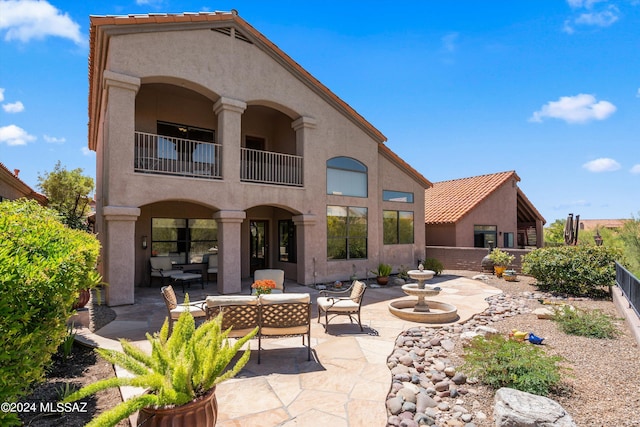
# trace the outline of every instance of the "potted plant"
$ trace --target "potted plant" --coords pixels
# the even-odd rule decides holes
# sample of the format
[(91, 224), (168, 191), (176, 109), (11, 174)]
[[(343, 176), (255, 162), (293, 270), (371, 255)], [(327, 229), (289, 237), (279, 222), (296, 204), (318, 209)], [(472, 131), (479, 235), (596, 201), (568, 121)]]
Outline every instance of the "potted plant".
[(134, 376), (130, 378), (118, 377), (95, 382), (68, 396), (62, 401), (67, 404), (111, 387), (133, 386), (146, 388), (146, 392), (111, 408), (92, 420), (87, 427), (112, 426), (139, 410), (138, 423), (147, 427), (165, 425), (178, 426), (214, 426), (217, 418), (217, 405), (215, 390), (217, 384), (236, 375), (249, 360), (250, 352), (248, 347), (230, 370), (226, 368), (243, 345), (257, 333), (257, 328), (231, 345), (227, 338), (230, 330), (222, 330), (222, 314), (196, 328), (193, 316), (188, 312), (184, 312), (173, 326), (173, 332), (170, 337), (167, 318), (160, 332), (153, 335), (146, 334), (153, 350), (149, 355), (125, 340), (120, 340), (124, 353), (118, 351), (103, 349), (96, 350), (103, 358), (130, 371)]
[(372, 270), (371, 272), (376, 275), (376, 279), (378, 284), (383, 285), (387, 285), (389, 277), (392, 271), (392, 266), (384, 263), (380, 263), (377, 268), (377, 270)]
[(497, 277), (502, 277), (503, 272), (508, 268), (516, 257), (498, 248), (494, 248), (488, 257), (493, 261), (494, 267), (494, 271)]

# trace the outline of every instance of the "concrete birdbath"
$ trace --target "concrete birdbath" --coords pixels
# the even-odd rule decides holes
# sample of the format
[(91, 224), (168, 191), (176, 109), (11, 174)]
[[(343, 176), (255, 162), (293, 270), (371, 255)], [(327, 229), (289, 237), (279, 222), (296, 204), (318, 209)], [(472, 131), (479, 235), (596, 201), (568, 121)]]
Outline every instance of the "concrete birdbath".
[(419, 283), (414, 283), (403, 285), (402, 289), (405, 294), (416, 297), (418, 301), (402, 299), (393, 301), (389, 303), (389, 308), (390, 312), (401, 319), (424, 323), (444, 323), (454, 321), (458, 318), (457, 313), (457, 308), (453, 305), (436, 301), (426, 300), (426, 297), (438, 295), (442, 291), (440, 287), (428, 285), (424, 282), (434, 277), (435, 272), (430, 270), (424, 270), (421, 263), (418, 270), (411, 270), (407, 272), (408, 276)]

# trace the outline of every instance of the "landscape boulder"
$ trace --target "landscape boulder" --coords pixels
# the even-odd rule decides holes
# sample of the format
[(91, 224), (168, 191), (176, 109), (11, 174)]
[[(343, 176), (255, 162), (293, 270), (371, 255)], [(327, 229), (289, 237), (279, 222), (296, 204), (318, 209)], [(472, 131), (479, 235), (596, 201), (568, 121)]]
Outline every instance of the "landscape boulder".
[(502, 388), (497, 391), (495, 395), (494, 418), (496, 427), (577, 427), (569, 413), (558, 403), (546, 397), (532, 394), (509, 388)]

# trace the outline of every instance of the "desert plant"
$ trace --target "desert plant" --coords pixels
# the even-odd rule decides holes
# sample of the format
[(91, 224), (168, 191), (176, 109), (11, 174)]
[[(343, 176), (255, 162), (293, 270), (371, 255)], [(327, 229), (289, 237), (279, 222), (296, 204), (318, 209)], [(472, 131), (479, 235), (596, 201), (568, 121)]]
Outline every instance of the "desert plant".
[[(195, 319), (190, 312), (183, 312), (173, 327), (173, 333), (169, 336), (168, 318), (165, 322), (160, 331), (153, 336), (146, 334), (152, 349), (150, 356), (124, 339), (121, 342), (124, 353), (105, 349), (96, 350), (103, 358), (126, 369), (135, 375), (131, 378), (119, 377), (102, 380), (87, 386), (67, 397), (63, 402), (73, 402), (108, 388), (123, 386), (134, 386), (146, 388), (146, 393), (123, 402), (92, 420), (87, 426), (94, 427), (113, 426), (139, 409), (152, 406), (162, 407), (183, 405), (211, 391), (215, 385), (236, 375), (248, 361), (250, 356), (250, 348), (246, 349), (231, 369), (226, 369), (243, 345), (257, 333), (257, 327), (250, 333), (231, 345), (228, 340), (229, 330), (222, 330), (222, 313), (195, 329)], [(184, 302), (188, 305), (188, 295)]]
[(63, 358), (68, 359), (71, 354), (75, 340), (76, 334), (74, 331), (74, 325), (73, 323), (67, 326), (67, 334), (64, 338), (61, 345), (60, 344), (59, 350), (62, 354)]
[(614, 323), (614, 318), (599, 310), (588, 311), (565, 306), (560, 310), (556, 310), (553, 320), (557, 322), (561, 330), (566, 334), (582, 336), (603, 339), (611, 339), (615, 338), (619, 335), (619, 331)]
[(515, 256), (510, 254), (509, 253), (498, 248), (494, 248), (489, 255), (489, 259), (493, 262), (495, 266), (509, 267), (515, 258)]
[(380, 263), (377, 268), (376, 270), (372, 270), (371, 273), (374, 274), (379, 277), (386, 277), (390, 275), (392, 271), (392, 266), (388, 264), (382, 263)]
[(602, 297), (607, 296), (608, 292), (603, 291), (603, 287), (609, 287), (615, 284), (615, 260), (621, 258), (620, 250), (604, 246), (569, 246), (542, 248), (537, 249), (523, 256), (522, 261), (522, 272), (532, 276), (537, 280), (536, 286), (545, 291), (578, 296), (591, 296)]
[(426, 258), (422, 263), (424, 268), (428, 270), (434, 271), (436, 276), (441, 274), (444, 269), (444, 267), (442, 263), (438, 260), (434, 258)]
[(559, 383), (561, 379), (559, 362), (563, 360), (560, 356), (549, 356), (539, 347), (513, 340), (508, 340), (498, 335), (487, 339), (481, 336), (475, 337), (464, 354), (465, 362), (461, 369), (470, 374), (475, 375), (485, 384), (495, 389), (503, 387), (508, 387), (539, 395), (548, 395), (551, 389)]
[[(0, 352), (3, 356), (0, 365), (0, 401), (13, 402), (28, 391), (32, 383), (42, 379), (46, 367), (67, 333), (66, 322), (72, 312), (72, 307), (81, 289), (91, 288), (101, 281), (95, 268), (99, 252), (99, 243), (93, 235), (63, 226), (56, 212), (38, 205), (35, 201), (19, 200), (0, 202), (0, 306)], [(20, 425), (17, 417), (11, 413), (0, 413), (0, 425)]]

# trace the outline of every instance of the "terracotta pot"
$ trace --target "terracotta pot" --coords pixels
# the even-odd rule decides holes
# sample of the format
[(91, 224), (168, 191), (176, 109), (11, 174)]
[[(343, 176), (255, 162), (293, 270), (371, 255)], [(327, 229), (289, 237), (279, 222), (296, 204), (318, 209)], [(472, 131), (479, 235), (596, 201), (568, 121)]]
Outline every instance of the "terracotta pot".
[(389, 278), (388, 276), (377, 276), (376, 279), (377, 283), (381, 285), (387, 285)]
[(139, 412), (137, 424), (146, 427), (189, 427), (193, 426), (204, 427), (213, 427), (216, 423), (218, 410), (214, 387), (213, 389), (203, 396), (193, 401), (183, 405), (170, 408), (157, 408), (149, 407), (141, 409)]
[(494, 266), (494, 271), (496, 276), (501, 278), (504, 272), (507, 268), (506, 266)]
[(85, 305), (89, 302), (90, 298), (91, 295), (89, 290), (88, 289), (84, 289), (80, 291), (78, 298), (74, 304), (73, 305), (73, 309), (77, 309), (85, 307)]

